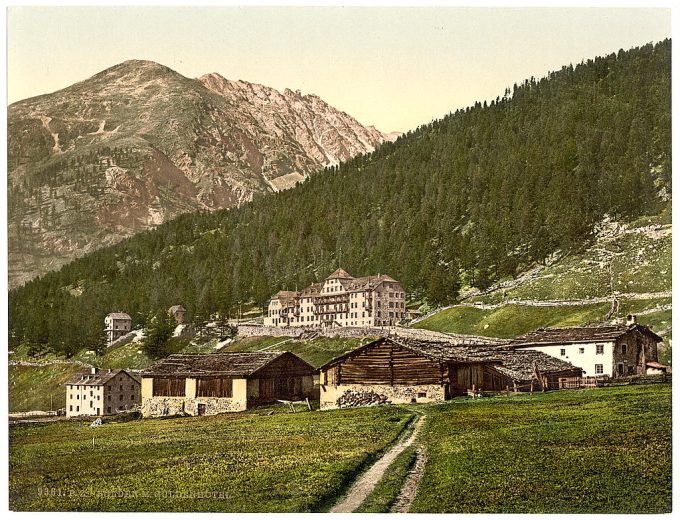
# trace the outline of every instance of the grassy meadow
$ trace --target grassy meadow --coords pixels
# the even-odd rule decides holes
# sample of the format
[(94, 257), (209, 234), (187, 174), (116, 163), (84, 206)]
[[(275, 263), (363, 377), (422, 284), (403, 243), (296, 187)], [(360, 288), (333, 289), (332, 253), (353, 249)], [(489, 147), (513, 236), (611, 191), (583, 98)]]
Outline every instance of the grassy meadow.
[[(406, 408), (389, 407), (322, 412), (283, 413), (280, 409), (197, 418), (141, 420), (117, 423), (108, 422), (93, 430), (87, 422), (72, 421), (38, 425), (15, 425), (10, 428), (10, 473), (9, 486), (10, 508), (14, 510), (147, 511), (302, 512), (321, 509), (345, 487), (358, 470), (397, 438), (413, 416)], [(167, 498), (172, 491), (181, 497)], [(272, 410), (280, 411), (272, 416), (266, 413)], [(204, 497), (216, 493), (219, 497)]]
[(660, 513), (671, 511), (671, 385), (649, 385), (547, 393), (475, 400), (457, 400), (428, 408), (428, 422), (423, 433), (429, 456), (423, 479), (411, 511), (419, 512), (502, 513)]
[[(97, 430), (80, 421), (10, 426), (10, 507), (14, 510), (43, 510), (285, 512), (325, 511), (342, 495), (356, 475), (394, 441), (413, 417), (412, 407), (385, 406), (334, 411), (287, 413), (279, 406), (247, 412), (200, 418), (176, 418), (115, 422), (110, 420)], [(412, 512), (580, 513), (658, 513), (671, 511), (671, 385), (632, 386), (504, 396), (474, 400), (462, 398), (439, 404), (415, 406), (428, 416), (420, 438), (429, 457)], [(416, 447), (411, 447), (397, 459), (359, 510), (363, 512), (386, 512), (393, 504), (413, 462)]]

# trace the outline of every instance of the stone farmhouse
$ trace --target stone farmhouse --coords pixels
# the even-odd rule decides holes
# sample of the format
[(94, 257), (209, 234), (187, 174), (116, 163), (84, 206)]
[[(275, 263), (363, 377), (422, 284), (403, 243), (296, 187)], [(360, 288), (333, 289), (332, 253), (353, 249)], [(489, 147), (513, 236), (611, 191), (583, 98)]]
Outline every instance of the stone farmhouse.
[(108, 314), (105, 318), (105, 332), (108, 344), (111, 344), (119, 338), (129, 333), (132, 328), (132, 319), (127, 313), (119, 312), (114, 312)]
[(140, 385), (138, 381), (124, 370), (109, 371), (102, 371), (93, 367), (90, 372), (76, 375), (65, 383), (66, 391), (66, 416), (98, 416), (115, 414), (135, 408), (140, 402)]
[(406, 317), (405, 296), (404, 289), (398, 281), (386, 275), (368, 276), (356, 278), (340, 267), (322, 282), (315, 283), (300, 291), (280, 291), (270, 299), (264, 326), (281, 327), (358, 327), (393, 326)]
[(186, 414), (194, 416), (210, 415), (228, 412), (244, 411), (253, 406), (284, 400), (295, 401), (313, 397), (315, 368), (290, 352), (237, 352), (205, 355), (191, 355), (183, 354), (173, 355), (142, 371), (142, 414), (146, 417)]
[(452, 397), (466, 394), (471, 390), (487, 391), (530, 390), (525, 384), (535, 385), (535, 389), (544, 388), (558, 388), (560, 378), (573, 378), (581, 376), (582, 371), (568, 362), (537, 352), (516, 354), (499, 346), (458, 345), (446, 342), (423, 341), (396, 337), (383, 337), (335, 358), (320, 367), (320, 405), (323, 410), (358, 405), (372, 405), (382, 403), (422, 403), (443, 401)]
[(603, 377), (608, 376), (613, 378), (649, 374), (661, 371), (662, 366), (658, 363), (658, 354), (657, 345), (663, 339), (645, 326), (638, 324), (635, 317), (630, 315), (626, 324), (589, 327), (581, 327), (546, 329), (540, 329), (517, 338), (511, 345), (513, 349), (540, 351), (558, 359), (569, 362), (583, 369), (586, 376)]

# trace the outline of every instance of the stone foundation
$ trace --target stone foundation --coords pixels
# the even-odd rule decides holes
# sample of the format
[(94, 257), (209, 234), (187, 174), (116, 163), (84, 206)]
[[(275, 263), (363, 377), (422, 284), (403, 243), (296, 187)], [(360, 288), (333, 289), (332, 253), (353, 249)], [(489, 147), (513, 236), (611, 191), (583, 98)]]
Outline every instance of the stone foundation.
[(154, 397), (143, 399), (141, 409), (143, 417), (154, 417), (180, 415), (186, 415), (197, 416), (199, 411), (199, 404), (205, 405), (205, 415), (213, 415), (223, 413), (244, 411), (248, 408), (245, 400), (233, 398), (210, 398), (206, 397), (198, 398), (174, 397)]
[(320, 408), (325, 410), (349, 407), (364, 406), (369, 406), (389, 403), (394, 404), (423, 403), (445, 401), (445, 390), (443, 385), (399, 385), (395, 386), (383, 385), (363, 385), (357, 384), (336, 386), (324, 385), (320, 386)]

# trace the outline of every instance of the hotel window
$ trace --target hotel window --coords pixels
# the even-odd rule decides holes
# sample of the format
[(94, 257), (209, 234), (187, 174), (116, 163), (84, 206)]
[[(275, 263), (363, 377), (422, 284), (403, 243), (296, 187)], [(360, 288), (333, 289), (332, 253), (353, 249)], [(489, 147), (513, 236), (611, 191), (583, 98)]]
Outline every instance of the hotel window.
[(565, 348), (561, 348), (560, 350), (560, 354), (561, 356), (565, 356), (566, 354), (566, 350)]
[(579, 354), (584, 354), (585, 351), (584, 347), (580, 347), (579, 350)]
[(596, 344), (596, 354), (604, 354), (604, 345), (602, 344)]
[(595, 373), (598, 374), (603, 374), (603, 364), (596, 364), (595, 367)]
[(622, 350), (622, 354), (627, 354), (627, 344), (622, 344), (621, 348)]

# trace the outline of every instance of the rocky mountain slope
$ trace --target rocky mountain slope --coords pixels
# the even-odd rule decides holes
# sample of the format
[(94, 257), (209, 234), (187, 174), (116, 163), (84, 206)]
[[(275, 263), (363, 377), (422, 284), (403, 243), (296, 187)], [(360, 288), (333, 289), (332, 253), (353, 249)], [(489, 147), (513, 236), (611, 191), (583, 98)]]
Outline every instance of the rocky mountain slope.
[(215, 73), (197, 79), (189, 79), (158, 63), (134, 60), (121, 63), (64, 90), (11, 104), (8, 113), (9, 270), (11, 287), (63, 264), (68, 260), (158, 224), (185, 212), (232, 207), (251, 199), (256, 194), (290, 188), (316, 170), (373, 150), (387, 138), (373, 127), (365, 127), (349, 115), (334, 108), (316, 96), (286, 89), (283, 93), (261, 85), (228, 80)]

